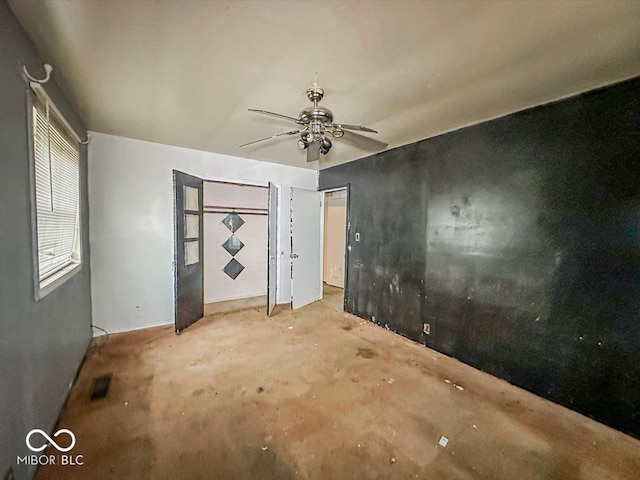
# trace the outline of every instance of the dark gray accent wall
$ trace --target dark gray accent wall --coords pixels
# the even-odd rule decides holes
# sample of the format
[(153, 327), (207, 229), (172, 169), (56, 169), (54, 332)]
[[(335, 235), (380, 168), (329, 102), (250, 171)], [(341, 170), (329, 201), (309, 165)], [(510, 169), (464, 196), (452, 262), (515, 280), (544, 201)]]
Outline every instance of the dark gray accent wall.
[[(82, 360), (91, 337), (91, 315), (87, 181), (87, 148), (81, 147), (82, 270), (67, 282), (39, 301), (35, 301), (31, 209), (30, 170), (27, 100), (27, 85), (21, 74), (21, 64), (26, 64), (32, 74), (39, 76), (43, 73), (42, 60), (4, 1), (0, 0), (0, 383), (0, 479), (4, 476), (9, 467), (13, 467), (16, 480), (32, 477), (35, 467), (16, 466), (16, 456), (32, 453), (26, 448), (25, 437), (32, 428), (40, 428), (51, 433), (72, 381)], [(45, 88), (56, 105), (78, 132), (85, 132), (84, 127), (51, 80)]]
[[(350, 183), (351, 228), (347, 308), (352, 313), (390, 327), (394, 331), (618, 429), (640, 438), (640, 79), (633, 80), (452, 132), (320, 172), (320, 190)], [(423, 333), (424, 323), (429, 324), (430, 334)], [(357, 231), (362, 240), (353, 241)]]

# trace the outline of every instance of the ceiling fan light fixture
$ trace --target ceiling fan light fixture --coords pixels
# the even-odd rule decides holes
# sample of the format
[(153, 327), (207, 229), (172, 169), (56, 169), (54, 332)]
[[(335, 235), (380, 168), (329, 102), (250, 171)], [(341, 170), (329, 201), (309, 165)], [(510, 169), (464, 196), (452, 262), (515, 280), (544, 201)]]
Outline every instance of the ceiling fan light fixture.
[(320, 145), (320, 152), (322, 155), (326, 155), (330, 150), (332, 146), (332, 142), (327, 138), (323, 136)]
[(308, 148), (309, 144), (309, 142), (304, 138), (304, 134), (298, 141), (297, 143), (299, 148), (302, 150)]

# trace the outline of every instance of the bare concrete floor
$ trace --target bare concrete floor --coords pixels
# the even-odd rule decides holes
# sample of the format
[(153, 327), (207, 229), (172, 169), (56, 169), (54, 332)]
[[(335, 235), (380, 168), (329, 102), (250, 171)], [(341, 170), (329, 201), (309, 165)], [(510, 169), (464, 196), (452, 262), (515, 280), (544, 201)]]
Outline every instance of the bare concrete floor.
[[(61, 417), (59, 428), (70, 428), (78, 439), (72, 454), (83, 454), (83, 466), (41, 466), (37, 479), (372, 479), (419, 478), (437, 480), (640, 479), (640, 441), (632, 438), (376, 326), (317, 302), (296, 312), (280, 308), (274, 317), (265, 317), (263, 308), (207, 317), (175, 337), (170, 326), (101, 337), (89, 353)], [(88, 396), (93, 377), (108, 373), (114, 375), (108, 397), (90, 402)], [(437, 445), (442, 435), (448, 439), (446, 447)]]
[(344, 289), (323, 283), (323, 295), (322, 302), (333, 309), (341, 312), (344, 311)]

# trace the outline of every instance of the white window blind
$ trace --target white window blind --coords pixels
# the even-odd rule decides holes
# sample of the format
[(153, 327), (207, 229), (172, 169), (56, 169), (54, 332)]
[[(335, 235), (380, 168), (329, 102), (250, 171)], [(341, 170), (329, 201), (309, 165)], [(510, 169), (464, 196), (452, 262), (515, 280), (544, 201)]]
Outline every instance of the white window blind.
[(33, 145), (34, 159), (38, 261), (38, 270), (40, 285), (59, 272), (80, 263), (79, 206), (79, 150), (78, 143), (47, 99), (43, 99), (38, 96), (33, 100)]

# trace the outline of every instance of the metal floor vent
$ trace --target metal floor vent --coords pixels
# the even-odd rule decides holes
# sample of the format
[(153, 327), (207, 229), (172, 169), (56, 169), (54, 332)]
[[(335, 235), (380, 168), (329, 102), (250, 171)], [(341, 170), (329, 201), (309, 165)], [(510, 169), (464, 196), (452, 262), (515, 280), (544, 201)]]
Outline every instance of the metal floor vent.
[(111, 379), (111, 375), (109, 374), (107, 375), (99, 376), (94, 379), (90, 392), (90, 401), (106, 397), (109, 389)]

